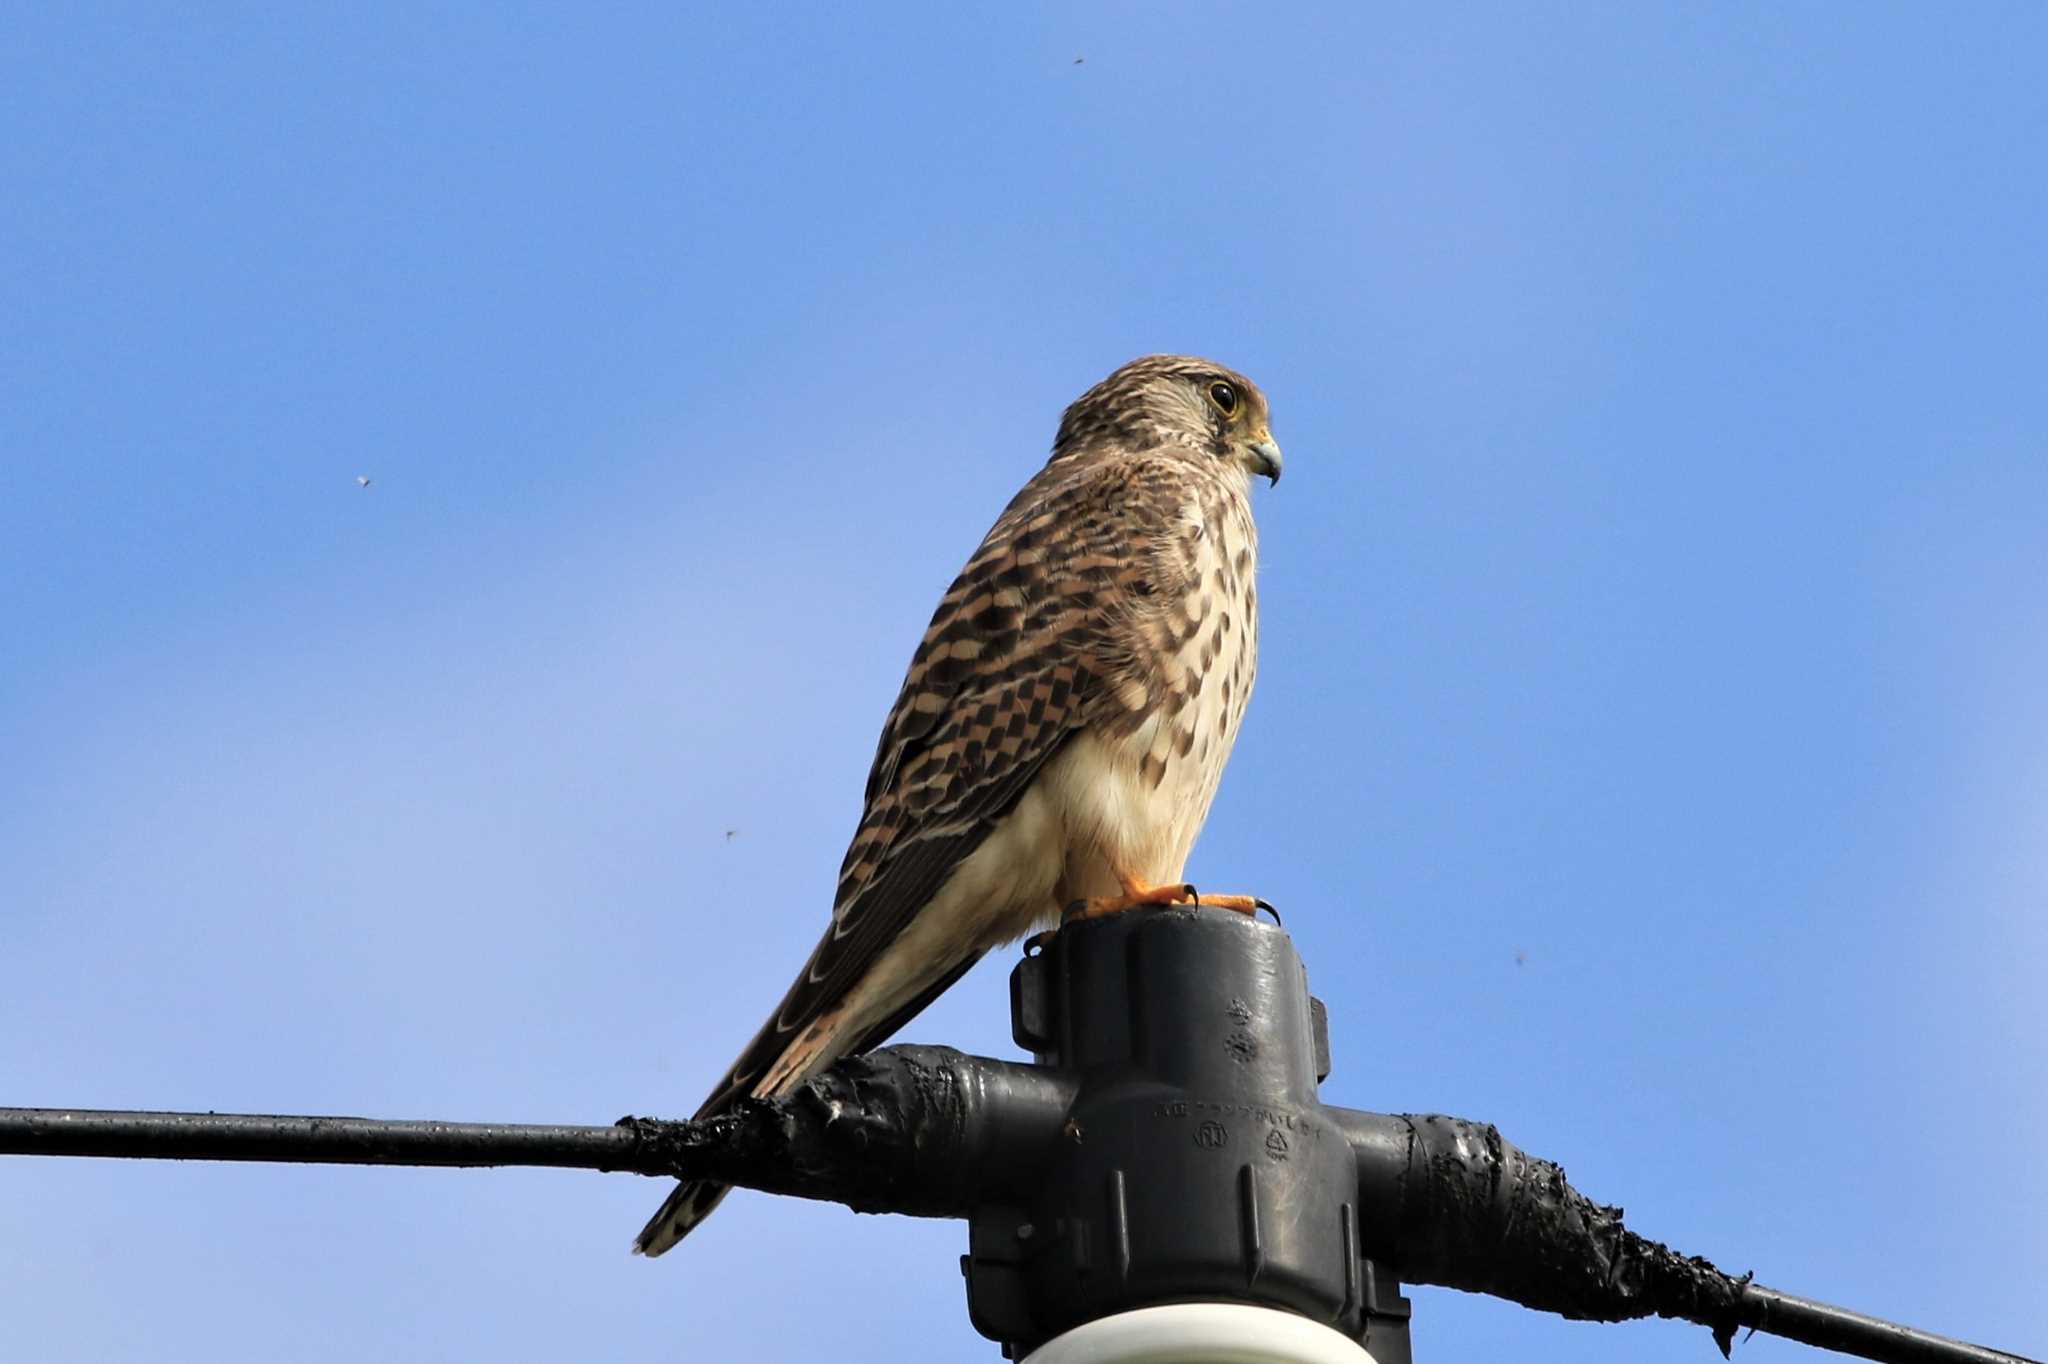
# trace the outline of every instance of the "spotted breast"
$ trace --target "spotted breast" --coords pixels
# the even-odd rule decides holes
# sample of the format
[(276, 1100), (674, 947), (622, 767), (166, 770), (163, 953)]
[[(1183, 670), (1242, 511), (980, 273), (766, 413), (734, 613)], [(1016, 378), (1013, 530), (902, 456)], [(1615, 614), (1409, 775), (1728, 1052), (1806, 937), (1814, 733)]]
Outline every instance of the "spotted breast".
[[(1118, 893), (1117, 869), (1151, 884), (1178, 882), (1219, 785), (1253, 686), (1257, 653), (1256, 536), (1245, 475), (1234, 468), (1216, 468), (1191, 479), (1184, 464), (1157, 470), (1158, 486), (1174, 488), (1178, 511), (1162, 523), (1125, 594), (1125, 617), (1112, 632), (1123, 646), (1110, 665), (1098, 722), (1074, 740), (1048, 773), (1062, 808), (1067, 854), (1056, 896), (1063, 902)], [(1155, 475), (1142, 465), (1129, 472), (1149, 484)]]

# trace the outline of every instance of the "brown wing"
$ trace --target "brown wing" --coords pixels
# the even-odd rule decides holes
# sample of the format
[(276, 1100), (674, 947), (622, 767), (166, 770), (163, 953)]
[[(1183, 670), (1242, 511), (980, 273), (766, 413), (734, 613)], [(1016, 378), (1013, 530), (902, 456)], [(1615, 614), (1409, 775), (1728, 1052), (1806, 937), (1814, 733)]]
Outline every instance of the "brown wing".
[[(1114, 684), (1133, 664), (1118, 627), (1131, 602), (1153, 596), (1160, 557), (1148, 548), (1171, 540), (1182, 499), (1181, 480), (1165, 460), (1053, 461), (1021, 490), (940, 602), (884, 728), (868, 783), (864, 816), (842, 864), (832, 924), (779, 1007), (699, 1114), (714, 1112), (747, 1091), (797, 1033), (842, 998), (1023, 794), (1038, 771), (1080, 727), (1123, 710)], [(859, 1040), (858, 1048), (877, 1045), (973, 963), (969, 956), (923, 996)]]

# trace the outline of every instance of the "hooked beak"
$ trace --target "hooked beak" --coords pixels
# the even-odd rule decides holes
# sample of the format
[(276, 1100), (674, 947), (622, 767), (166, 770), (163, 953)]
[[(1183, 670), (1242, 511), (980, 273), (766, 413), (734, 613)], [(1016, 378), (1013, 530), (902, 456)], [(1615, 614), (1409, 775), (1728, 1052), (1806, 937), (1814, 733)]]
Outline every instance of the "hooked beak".
[(1282, 452), (1269, 434), (1260, 439), (1252, 442), (1247, 447), (1251, 459), (1253, 472), (1267, 477), (1270, 485), (1276, 485), (1280, 479), (1283, 465)]

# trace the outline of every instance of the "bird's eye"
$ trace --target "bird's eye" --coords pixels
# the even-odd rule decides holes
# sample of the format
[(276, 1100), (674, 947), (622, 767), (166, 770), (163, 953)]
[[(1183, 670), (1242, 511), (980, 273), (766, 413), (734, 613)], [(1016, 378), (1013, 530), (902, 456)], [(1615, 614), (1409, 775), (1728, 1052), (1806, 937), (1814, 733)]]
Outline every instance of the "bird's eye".
[(1230, 415), (1236, 410), (1239, 400), (1237, 392), (1231, 385), (1221, 382), (1211, 383), (1208, 392), (1210, 398), (1225, 415)]

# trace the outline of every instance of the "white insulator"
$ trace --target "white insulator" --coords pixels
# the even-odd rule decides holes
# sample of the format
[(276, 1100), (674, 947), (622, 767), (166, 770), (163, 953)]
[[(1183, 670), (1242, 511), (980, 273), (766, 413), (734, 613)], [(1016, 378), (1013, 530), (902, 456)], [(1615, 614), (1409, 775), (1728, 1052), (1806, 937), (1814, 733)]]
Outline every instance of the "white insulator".
[(1028, 1355), (1022, 1364), (1373, 1364), (1370, 1354), (1354, 1341), (1328, 1327), (1285, 1311), (1240, 1304), (1193, 1303), (1149, 1307), (1094, 1320), (1056, 1337)]

